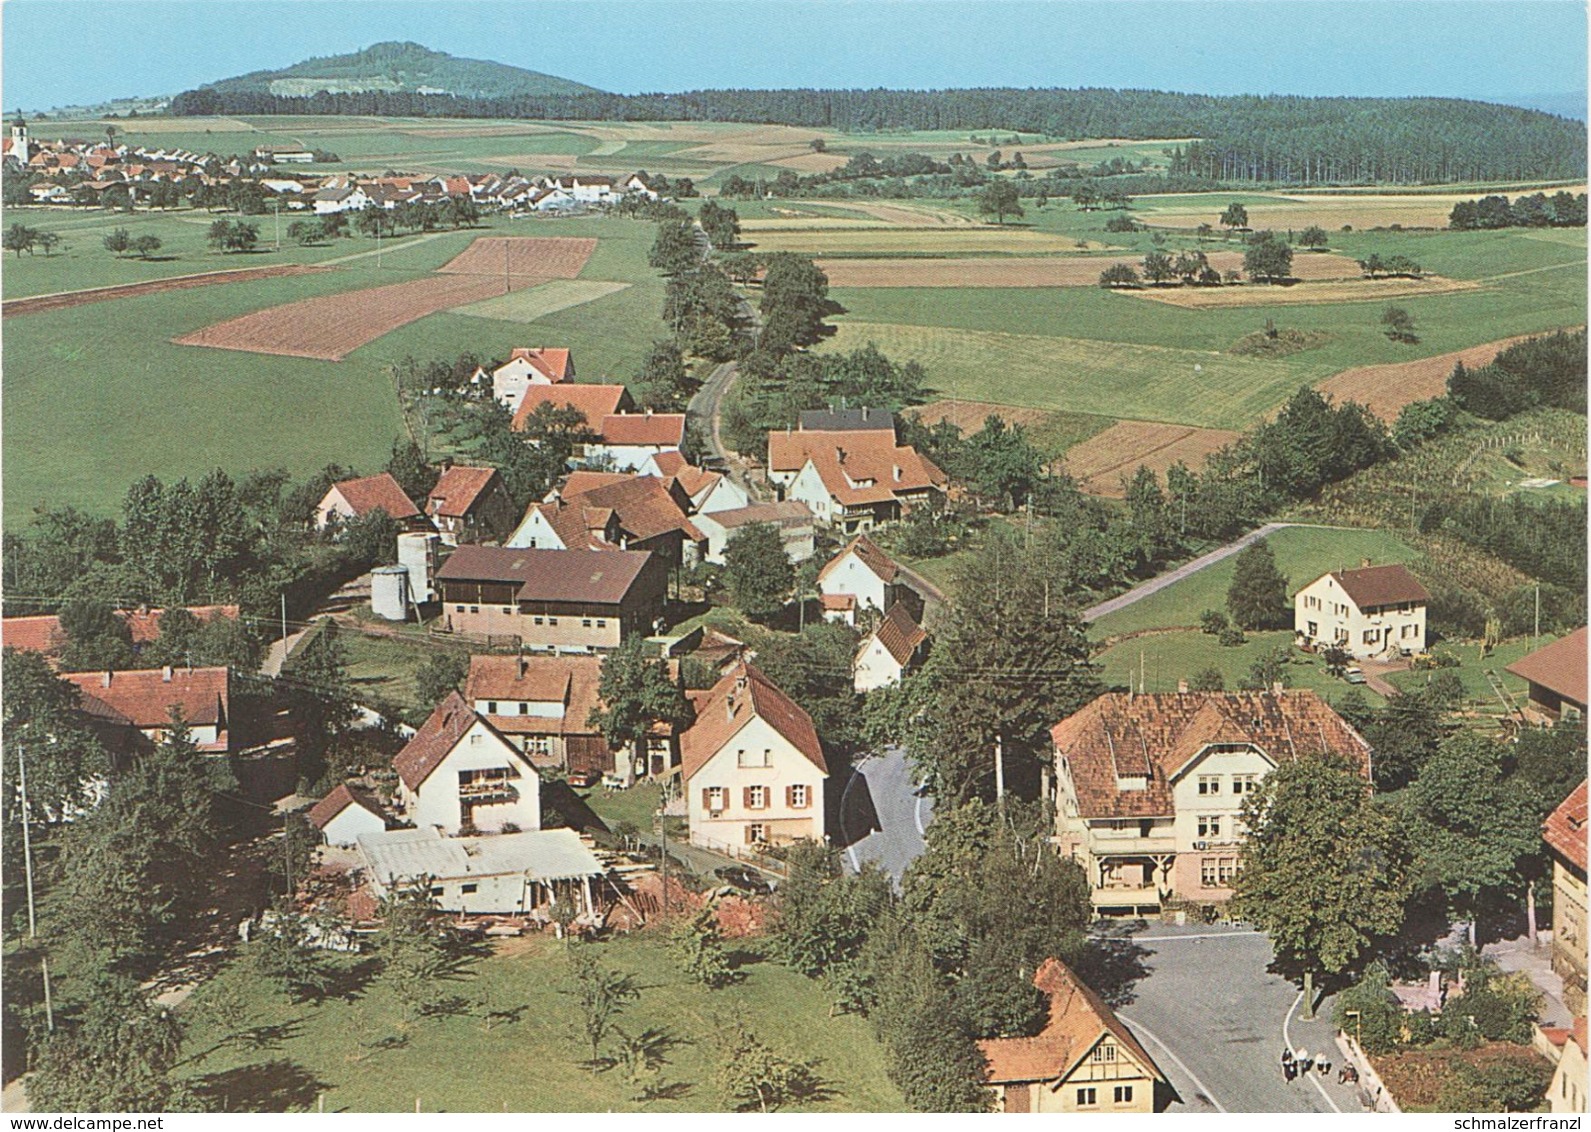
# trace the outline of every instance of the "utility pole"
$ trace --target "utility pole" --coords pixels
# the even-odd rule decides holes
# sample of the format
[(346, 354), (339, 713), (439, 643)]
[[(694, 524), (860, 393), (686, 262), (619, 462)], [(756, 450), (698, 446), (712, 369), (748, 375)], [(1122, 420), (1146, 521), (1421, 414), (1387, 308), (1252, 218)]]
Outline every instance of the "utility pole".
[(1538, 647), (1540, 631), (1540, 585), (1538, 581), (1534, 587), (1534, 620), (1532, 644), (1532, 650)]
[(1003, 740), (1001, 734), (997, 731), (995, 739), (995, 770), (997, 803), (1003, 810), (1003, 802), (1005, 790), (1004, 781), (1003, 746)]
[[(31, 849), (30, 814), (27, 791), (24, 748), (19, 745), (17, 753), (22, 814), (22, 825), (28, 916), (29, 938), (36, 939), (36, 922), (33, 868)], [(41, 953), (41, 964), (48, 1030), (53, 1032), (53, 1014), (47, 957)]]
[(668, 850), (665, 813), (667, 801), (665, 792), (660, 794), (657, 813), (659, 842), (661, 854), (660, 859), (661, 894), (661, 919), (666, 923), (668, 911), (668, 890), (667, 886), (668, 874)]
[(281, 638), (283, 643), (284, 657), (284, 663), (286, 658), (287, 624), (285, 590), (280, 593), (281, 603)]
[(273, 201), (275, 217), (275, 250), (280, 253), (281, 247), (280, 206), (280, 199)]

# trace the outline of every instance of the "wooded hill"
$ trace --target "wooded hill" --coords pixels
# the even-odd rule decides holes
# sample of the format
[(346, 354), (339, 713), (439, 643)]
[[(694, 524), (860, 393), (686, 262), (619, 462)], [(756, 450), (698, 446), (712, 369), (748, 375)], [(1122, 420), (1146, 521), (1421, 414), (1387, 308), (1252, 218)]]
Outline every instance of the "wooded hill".
[(595, 88), (562, 78), (491, 61), (460, 58), (410, 42), (382, 42), (350, 54), (312, 58), (283, 69), (258, 71), (206, 85), (202, 90), (219, 92), (229, 98), (241, 95), (308, 97), (323, 92), (409, 93), (424, 98), (420, 91), (442, 92), (467, 99), (498, 98), (518, 96), (574, 96), (600, 93)]
[(1034, 89), (980, 89), (927, 91), (851, 90), (725, 90), (629, 96), (596, 93), (567, 96), (520, 95), (480, 99), (385, 91), (288, 97), (223, 85), (182, 93), (172, 103), (173, 114), (348, 115), (512, 118), (563, 120), (752, 122), (851, 131), (996, 129), (1059, 138), (1202, 139), (1174, 151), (1172, 171), (1228, 181), (1330, 184), (1539, 180), (1584, 177), (1587, 159), (1586, 124), (1522, 108), (1453, 99), (1313, 98), (1290, 96), (1210, 96), (1149, 91)]

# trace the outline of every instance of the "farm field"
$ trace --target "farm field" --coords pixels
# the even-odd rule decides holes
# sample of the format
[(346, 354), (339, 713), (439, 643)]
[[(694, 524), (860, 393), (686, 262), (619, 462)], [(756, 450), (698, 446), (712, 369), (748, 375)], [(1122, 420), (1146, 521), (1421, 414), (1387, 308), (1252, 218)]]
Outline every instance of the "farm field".
[(1103, 431), (1068, 449), (1062, 462), (1063, 469), (1078, 480), (1080, 489), (1091, 494), (1120, 498), (1125, 496), (1124, 484), (1140, 466), (1147, 467), (1163, 478), (1167, 470), (1179, 461), (1193, 471), (1200, 471), (1211, 454), (1238, 439), (1239, 433), (1228, 430), (1192, 428), (1141, 421), (1119, 421)]
[[(1365, 557), (1378, 564), (1414, 561), (1418, 553), (1394, 535), (1379, 530), (1355, 529), (1285, 528), (1267, 538), (1281, 572), (1289, 580), (1289, 595), (1325, 572), (1346, 567), (1357, 567)], [(1149, 629), (1197, 627), (1200, 614), (1206, 609), (1223, 609), (1237, 557), (1231, 556), (1137, 602), (1093, 622), (1091, 635), (1099, 641)]]
[(913, 416), (929, 426), (947, 420), (969, 435), (980, 430), (989, 416), (998, 415), (1008, 425), (1021, 425), (1030, 441), (1045, 455), (1057, 455), (1109, 427), (1112, 421), (1096, 415), (1061, 412), (965, 400), (943, 399), (926, 404), (911, 411)]
[(1191, 309), (1292, 306), (1344, 303), (1382, 302), (1393, 299), (1419, 298), (1480, 289), (1481, 283), (1465, 280), (1451, 280), (1432, 275), (1416, 279), (1366, 279), (1357, 276), (1350, 278), (1337, 278), (1321, 282), (1280, 285), (1247, 285), (1235, 287), (1146, 287), (1122, 292), (1134, 297)]
[[(848, 259), (818, 261), (833, 286), (865, 288), (1000, 287), (1097, 287), (1101, 271), (1115, 264), (1137, 265), (1138, 260), (1119, 257), (1070, 255), (1053, 257)], [(1294, 270), (1298, 278), (1308, 280), (1359, 280), (1360, 272), (1355, 262), (1339, 256), (1321, 255), (1295, 258)], [(1202, 296), (1229, 293), (1261, 293), (1302, 291), (1306, 288), (1245, 287), (1240, 289), (1176, 287), (1166, 289), (1151, 287), (1130, 293), (1151, 297)], [(1220, 271), (1242, 268), (1241, 253), (1217, 251), (1207, 255), (1211, 266)]]
[[(665, 332), (659, 317), (663, 283), (645, 263), (653, 226), (637, 220), (589, 219), (520, 222), (385, 243), (379, 270), (370, 239), (340, 240), (340, 252), (360, 256), (328, 272), (123, 299), (94, 306), (94, 333), (84, 335), (82, 312), (63, 310), (6, 320), (3, 383), (6, 426), (31, 442), (4, 447), (5, 525), (25, 525), (36, 505), (75, 506), (98, 516), (115, 512), (131, 482), (142, 475), (195, 478), (218, 466), (237, 477), (259, 467), (280, 466), (301, 477), (333, 461), (371, 472), (385, 465), (392, 441), (403, 430), (388, 368), (408, 356), (424, 360), (469, 352), (501, 358), (518, 345), (568, 345), (586, 380), (633, 378), (652, 340)], [(598, 239), (584, 274), (631, 286), (585, 304), (549, 313), (532, 323), (438, 311), (355, 350), (340, 362), (175, 346), (169, 339), (274, 306), (432, 275), (478, 237), (496, 232), (530, 233)]]
[[(866, 1019), (854, 1014), (829, 1017), (829, 998), (819, 984), (744, 949), (741, 954), (743, 982), (713, 991), (685, 978), (659, 933), (647, 932), (583, 946), (609, 968), (633, 977), (641, 993), (616, 1019), (626, 1030), (660, 1029), (672, 1039), (658, 1082), (675, 1085), (665, 1096), (642, 1104), (621, 1069), (597, 1073), (583, 1066), (576, 1011), (567, 993), (567, 945), (545, 936), (505, 941), (486, 957), (467, 961), (460, 977), (447, 985), (458, 1006), (404, 1028), (398, 1003), (384, 986), (310, 1006), (294, 1005), (262, 981), (246, 958), (236, 961), (196, 993), (185, 1008), (196, 1020), (187, 1042), (187, 1071), (195, 1087), (228, 1095), (230, 1110), (312, 1111), (323, 1096), (326, 1111), (476, 1112), (707, 1111), (728, 1109), (716, 1077), (728, 1021), (739, 1018), (777, 1052), (812, 1061), (824, 1089), (819, 1097), (790, 1107), (807, 1111), (900, 1111), (904, 1101), (885, 1077), (883, 1053)], [(280, 1027), (278, 1039), (265, 1051), (221, 1039), (253, 1027)], [(235, 992), (243, 1006), (218, 1018), (203, 1005), (222, 991)], [(477, 1003), (490, 992), (492, 1008), (509, 1012), (487, 1030)]]
[(519, 322), (532, 322), (553, 313), (600, 299), (631, 286), (627, 283), (584, 280), (560, 279), (514, 291), (508, 294), (454, 308), (456, 313)]
[(790, 251), (819, 257), (842, 254), (867, 255), (1050, 254), (1109, 250), (1110, 244), (1024, 228), (991, 226), (963, 227), (944, 225), (922, 228), (898, 227), (886, 221), (829, 221), (834, 227), (814, 227), (817, 221), (808, 222), (806, 227), (759, 229), (746, 233), (743, 241), (753, 244), (753, 250), (765, 253)]

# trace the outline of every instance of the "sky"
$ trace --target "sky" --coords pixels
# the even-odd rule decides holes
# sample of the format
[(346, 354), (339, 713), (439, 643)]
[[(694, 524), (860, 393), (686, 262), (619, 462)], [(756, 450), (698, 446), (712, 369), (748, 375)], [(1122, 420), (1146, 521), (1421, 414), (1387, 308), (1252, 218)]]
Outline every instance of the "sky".
[(384, 40), (410, 40), (463, 57), (491, 59), (625, 93), (723, 87), (929, 87), (1028, 86), (1147, 88), (1215, 94), (1434, 95), (1497, 100), (1586, 90), (1587, 10), (1578, 0), (1076, 0), (548, 0), (514, 3), (457, 0), (7, 0), (0, 9), (0, 100), (5, 108), (39, 109), (125, 97), (170, 94), (248, 71), (286, 66), (311, 56), (341, 54)]

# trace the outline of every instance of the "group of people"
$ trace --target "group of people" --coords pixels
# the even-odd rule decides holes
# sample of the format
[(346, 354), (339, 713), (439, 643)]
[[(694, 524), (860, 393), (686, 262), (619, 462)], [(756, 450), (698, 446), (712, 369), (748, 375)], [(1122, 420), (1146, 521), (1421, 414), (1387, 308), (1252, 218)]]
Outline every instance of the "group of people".
[(1290, 1082), (1301, 1075), (1307, 1074), (1313, 1069), (1323, 1077), (1329, 1074), (1332, 1063), (1324, 1057), (1316, 1058), (1303, 1048), (1296, 1051), (1285, 1046), (1281, 1056), (1281, 1064), (1285, 1079)]

